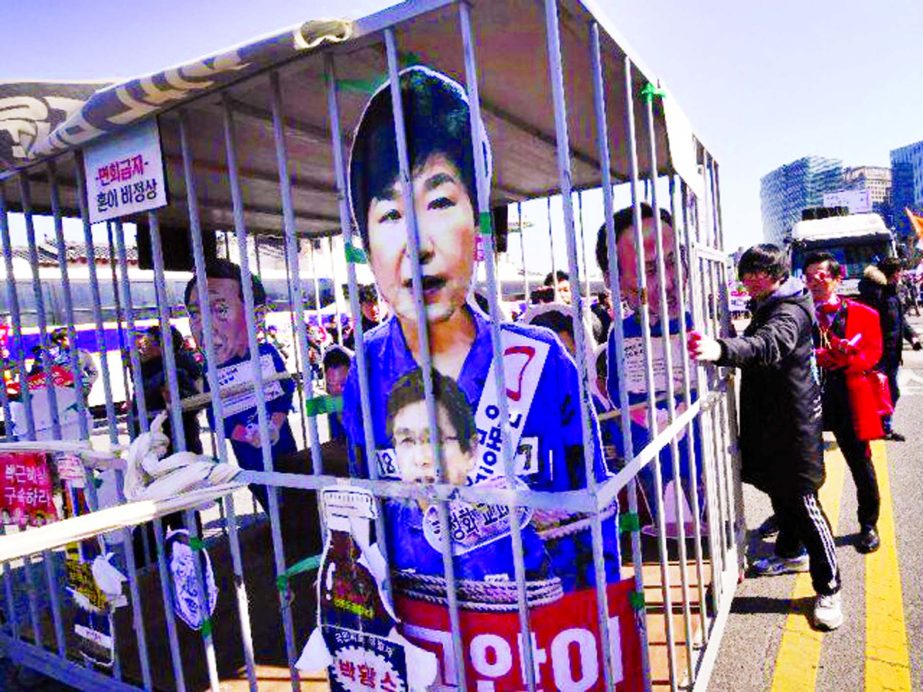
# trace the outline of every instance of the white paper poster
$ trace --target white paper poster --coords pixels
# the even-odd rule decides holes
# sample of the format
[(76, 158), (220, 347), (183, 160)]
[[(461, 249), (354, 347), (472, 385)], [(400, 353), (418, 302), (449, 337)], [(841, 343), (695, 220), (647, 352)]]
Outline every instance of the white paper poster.
[(90, 221), (94, 223), (154, 209), (168, 205), (158, 125), (156, 120), (151, 120), (87, 147), (84, 154), (84, 165)]

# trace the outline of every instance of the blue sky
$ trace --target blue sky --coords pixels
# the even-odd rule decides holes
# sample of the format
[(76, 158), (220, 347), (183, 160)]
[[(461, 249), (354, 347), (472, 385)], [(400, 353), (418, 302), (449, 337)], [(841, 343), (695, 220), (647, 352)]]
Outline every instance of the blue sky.
[[(923, 139), (923, 90), (920, 78), (919, 42), (923, 23), (923, 3), (919, 0), (887, 0), (877, 3), (855, 0), (777, 0), (770, 2), (727, 0), (600, 0), (642, 61), (665, 82), (721, 165), (723, 214), (729, 246), (760, 241), (759, 178), (774, 167), (810, 153), (840, 158), (850, 165), (887, 164), (890, 149)], [(158, 70), (308, 19), (329, 16), (361, 16), (392, 3), (385, 1), (206, 0), (114, 3), (89, 0), (67, 3), (44, 0), (0, 0), (0, 80), (47, 79), (73, 80), (126, 77)]]

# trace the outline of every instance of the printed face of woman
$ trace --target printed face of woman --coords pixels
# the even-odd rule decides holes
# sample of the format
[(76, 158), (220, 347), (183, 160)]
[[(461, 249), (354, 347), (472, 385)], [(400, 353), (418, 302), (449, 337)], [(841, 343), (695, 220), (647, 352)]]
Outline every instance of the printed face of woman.
[[(397, 412), (393, 421), (393, 439), (398, 465), (402, 480), (410, 482), (434, 482), (436, 478), (436, 466), (430, 439), (428, 421), (425, 401), (418, 401), (403, 407)], [(447, 474), (447, 483), (458, 485), (465, 485), (468, 474), (474, 466), (473, 445), (467, 453), (462, 450), (460, 441), (444, 406), (440, 402), (437, 406), (437, 413), (439, 432)]]
[[(420, 248), (420, 256), (426, 319), (431, 324), (449, 320), (465, 303), (474, 266), (474, 252), (476, 236), (475, 217), (471, 199), (459, 172), (453, 164), (442, 155), (434, 154), (413, 174), (413, 189)], [(373, 198), (368, 211), (369, 260), (378, 288), (403, 324), (415, 325), (417, 321), (412, 285), (412, 264), (407, 236), (408, 224), (399, 182), (395, 182), (381, 198)]]
[[(208, 278), (207, 283), (212, 332), (215, 349), (216, 365), (220, 366), (235, 357), (245, 356), (248, 349), (248, 336), (244, 306), (240, 293), (240, 283), (232, 278)], [(205, 349), (205, 343), (197, 285), (190, 293), (188, 309), (191, 329), (196, 342), (200, 348)]]

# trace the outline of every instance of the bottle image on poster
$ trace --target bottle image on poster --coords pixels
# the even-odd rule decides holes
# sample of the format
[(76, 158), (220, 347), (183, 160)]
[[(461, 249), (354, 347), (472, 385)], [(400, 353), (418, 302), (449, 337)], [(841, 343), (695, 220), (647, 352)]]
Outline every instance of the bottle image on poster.
[(317, 585), (318, 623), (296, 664), (299, 669), (309, 671), (327, 668), (331, 690), (426, 690), (435, 678), (436, 662), (434, 655), (410, 643), (397, 630), (398, 621), (384, 588), (387, 572), (385, 561), (373, 537), (373, 521), (378, 516), (374, 496), (367, 490), (345, 486), (338, 486), (321, 491), (321, 501), (326, 533), (325, 548), (320, 562)]

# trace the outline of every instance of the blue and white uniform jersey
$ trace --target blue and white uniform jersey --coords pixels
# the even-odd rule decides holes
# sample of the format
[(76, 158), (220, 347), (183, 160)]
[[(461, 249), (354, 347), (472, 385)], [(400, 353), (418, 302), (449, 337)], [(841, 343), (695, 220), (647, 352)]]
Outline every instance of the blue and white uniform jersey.
[[(585, 489), (586, 478), (577, 368), (554, 333), (544, 328), (518, 324), (503, 324), (502, 331), (511, 338), (534, 344), (545, 354), (540, 371), (529, 372), (530, 366), (540, 364), (518, 346), (504, 351), (507, 386), (531, 380), (535, 385), (529, 409), (516, 410), (519, 391), (508, 391), (511, 427), (521, 427), (516, 459), (517, 477), (531, 490), (553, 492)], [(376, 446), (374, 458), (380, 478), (399, 478), (396, 457), (387, 434), (387, 401), (392, 388), (398, 379), (419, 367), (409, 350), (397, 319), (392, 319), (366, 335), (366, 358), (373, 432)], [(478, 310), (468, 307), (476, 328), (474, 341), (456, 382), (476, 414), (479, 438), (478, 462), (468, 481), (476, 485), (504, 475), (499, 421), (491, 427), (490, 422), (499, 417), (496, 407), (482, 404), (482, 393), (489, 388), (493, 356), (489, 321)], [(581, 587), (593, 576), (589, 529), (571, 532), (556, 530), (567, 521), (542, 522), (537, 512), (532, 521), (540, 535), (548, 533), (556, 537), (544, 540), (554, 574), (562, 578), (566, 590)], [(360, 477), (369, 477), (360, 405), (357, 368), (351, 367), (345, 388), (343, 419), (350, 453), (351, 473)], [(604, 526), (604, 548), (610, 580), (618, 580), (619, 560), (617, 532), (611, 519)], [(594, 414), (591, 428), (594, 436), (594, 467), (597, 481), (602, 482), (610, 477), (602, 459), (598, 427)], [(484, 574), (496, 574), (512, 568), (512, 552), (500, 548), (509, 541), (493, 541), (497, 549), (492, 551), (497, 566)], [(412, 530), (400, 522), (388, 522), (393, 533), (390, 541), (401, 550), (403, 531), (412, 537)], [(442, 572), (441, 558), (435, 549), (432, 569)], [(393, 556), (396, 565), (402, 565), (400, 556)], [(406, 545), (414, 545), (410, 537)]]
[[(249, 389), (223, 399), (224, 431), (231, 444), (241, 468), (248, 470), (263, 471), (263, 465), (259, 434), (256, 397), (253, 389)], [(287, 416), (291, 410), (295, 386), (290, 377), (265, 384), (264, 389), (267, 413), (270, 419), (274, 413), (285, 413), (286, 419), (278, 428), (270, 423), (270, 432), (273, 459), (296, 452), (296, 445)], [(229, 360), (218, 368), (219, 387), (224, 387), (253, 381), (249, 353)], [(267, 343), (260, 343), (259, 350), (262, 374), (264, 379), (286, 370), (285, 364), (275, 347)], [(213, 409), (207, 408), (209, 425), (214, 425)], [(209, 392), (209, 383), (206, 377), (204, 389)]]
[[(621, 363), (631, 411), (631, 433), (634, 455), (638, 454), (653, 437), (650, 431), (646, 404), (648, 400), (641, 320), (634, 314), (623, 319), (624, 341), (624, 359), (616, 351), (615, 329), (610, 330), (608, 345), (608, 364)], [(668, 425), (666, 366), (661, 322), (651, 323), (651, 349), (656, 399), (656, 412), (659, 431)], [(682, 341), (681, 323), (677, 317), (669, 321), (670, 344), (673, 370), (672, 374), (677, 415), (685, 409), (685, 392), (683, 378), (683, 360), (685, 345)], [(608, 369), (607, 386), (610, 400), (616, 408), (621, 408), (619, 369), (611, 365)], [(689, 479), (689, 459), (688, 438), (684, 433), (678, 442), (682, 478)], [(664, 484), (673, 478), (669, 444), (659, 452)], [(690, 370), (692, 390), (691, 401), (697, 400), (698, 394), (695, 388), (694, 371)], [(621, 455), (625, 455), (624, 441), (620, 435), (614, 438)], [(696, 459), (702, 458), (700, 436), (696, 434)], [(692, 329), (691, 316), (687, 314), (685, 322), (687, 329)]]

